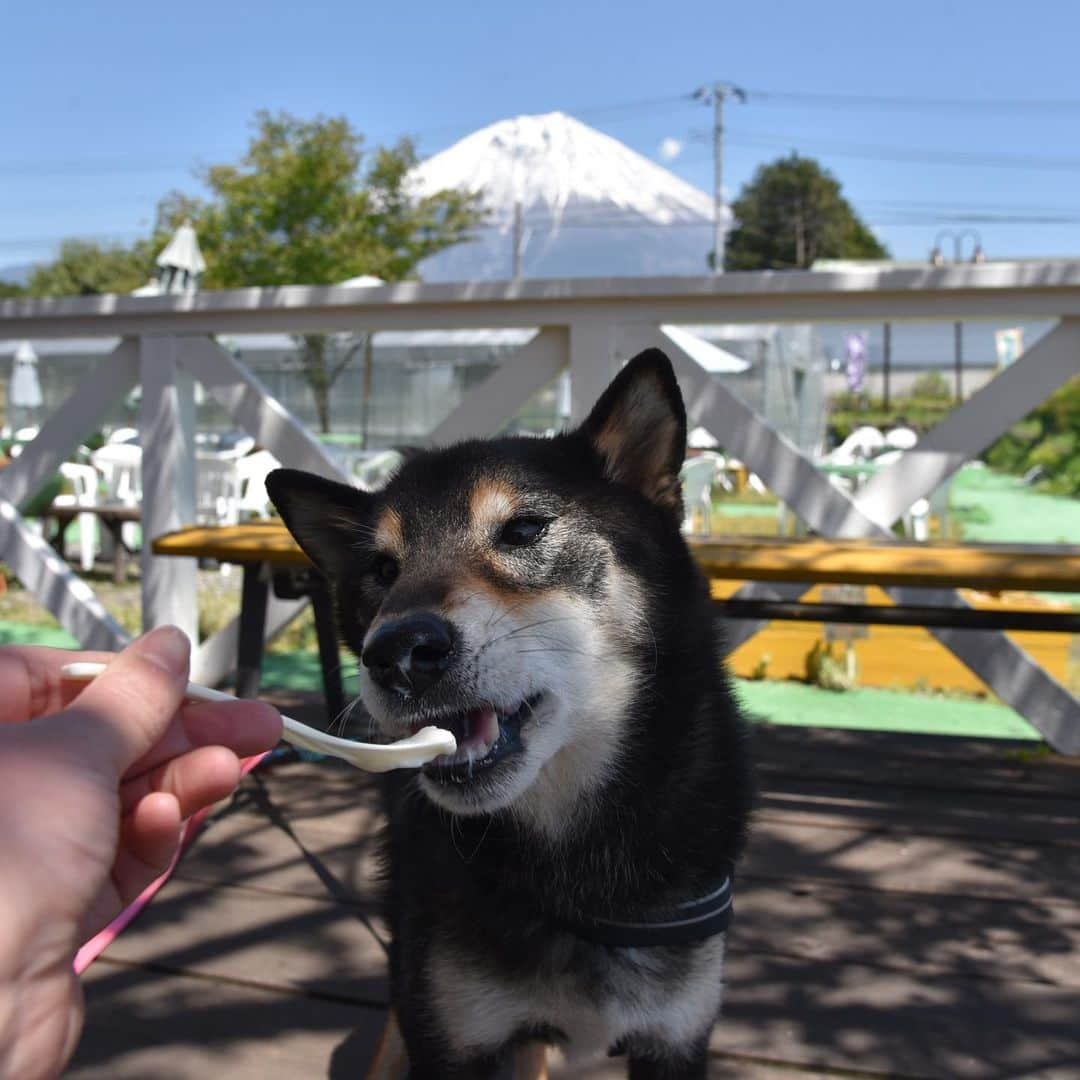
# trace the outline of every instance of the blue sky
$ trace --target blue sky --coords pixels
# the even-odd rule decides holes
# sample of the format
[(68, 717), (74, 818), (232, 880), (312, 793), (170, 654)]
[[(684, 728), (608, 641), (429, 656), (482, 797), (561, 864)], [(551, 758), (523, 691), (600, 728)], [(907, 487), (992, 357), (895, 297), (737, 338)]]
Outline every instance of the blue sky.
[[(751, 90), (749, 103), (728, 108), (727, 183), (737, 191), (758, 165), (792, 148), (819, 158), (840, 178), (849, 197), (899, 258), (923, 258), (940, 228), (961, 226), (961, 214), (973, 214), (989, 257), (1080, 255), (1080, 6), (1065, 1), (881, 2), (654, 3), (620, 2), (516, 4), (477, 0), (466, 3), (236, 3), (190, 0), (182, 5), (5, 1), (0, 7), (4, 59), (0, 111), (0, 268), (47, 257), (64, 235), (130, 240), (148, 227), (158, 198), (171, 188), (195, 191), (194, 166), (234, 158), (246, 145), (251, 117), (259, 108), (346, 115), (374, 144), (413, 134), (426, 155), (480, 126), (510, 115), (564, 109), (657, 160), (665, 138), (684, 146), (667, 167), (708, 191), (712, 182), (708, 111), (685, 98), (695, 87), (721, 77)], [(971, 155), (958, 164), (941, 163), (950, 154)]]

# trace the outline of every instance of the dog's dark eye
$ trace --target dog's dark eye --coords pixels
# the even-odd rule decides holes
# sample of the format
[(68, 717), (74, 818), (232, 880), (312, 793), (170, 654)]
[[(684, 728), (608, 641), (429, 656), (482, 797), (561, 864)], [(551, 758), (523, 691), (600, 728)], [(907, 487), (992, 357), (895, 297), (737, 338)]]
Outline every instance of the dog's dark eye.
[(372, 565), (372, 571), (377, 581), (385, 585), (390, 585), (396, 580), (399, 574), (399, 566), (395, 559), (387, 555), (378, 555)]
[(497, 541), (501, 546), (518, 547), (527, 546), (537, 541), (546, 530), (550, 522), (545, 518), (523, 516), (512, 518), (504, 524), (499, 534)]

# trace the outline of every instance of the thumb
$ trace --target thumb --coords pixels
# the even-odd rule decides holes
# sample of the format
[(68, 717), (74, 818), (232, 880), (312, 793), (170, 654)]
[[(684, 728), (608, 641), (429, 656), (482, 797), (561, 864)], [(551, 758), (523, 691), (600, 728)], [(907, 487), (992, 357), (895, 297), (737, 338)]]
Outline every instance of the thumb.
[(77, 732), (70, 733), (86, 745), (90, 758), (119, 778), (161, 739), (184, 699), (190, 660), (190, 644), (183, 632), (173, 626), (165, 626), (145, 634), (116, 655), (102, 674), (89, 684), (57, 719), (77, 726)]

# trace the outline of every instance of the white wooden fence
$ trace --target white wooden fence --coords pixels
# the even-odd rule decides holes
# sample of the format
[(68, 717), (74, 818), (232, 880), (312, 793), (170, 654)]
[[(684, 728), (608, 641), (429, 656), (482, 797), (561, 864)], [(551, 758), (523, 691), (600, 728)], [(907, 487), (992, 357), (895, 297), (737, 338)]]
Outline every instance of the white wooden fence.
[[(626, 357), (655, 344), (673, 358), (693, 424), (709, 430), (822, 536), (886, 536), (905, 508), (931, 491), (1080, 370), (1080, 263), (1026, 263), (869, 272), (745, 274), (698, 278), (549, 280), (443, 285), (402, 284), (377, 288), (285, 287), (148, 298), (119, 296), (0, 301), (0, 338), (119, 337), (122, 343), (45, 422), (38, 436), (0, 476), (0, 556), (85, 647), (116, 648), (126, 637), (92, 592), (23, 520), (16, 508), (48, 479), (113, 404), (141, 382), (143, 463), (143, 624), (176, 623), (193, 635), (197, 624), (195, 562), (155, 558), (148, 553), (152, 538), (194, 521), (193, 386), (197, 379), (244, 429), (285, 463), (332, 477), (339, 473), (321, 446), (212, 335), (250, 332), (539, 327), (541, 331), (482, 383), (428, 436), (432, 444), (500, 431), (537, 390), (570, 368), (573, 418), (580, 419)], [(949, 415), (909, 451), (852, 497), (838, 490), (800, 451), (693, 361), (662, 329), (671, 324), (940, 320), (1057, 319), (1056, 326), (1018, 361)], [(1061, 750), (1080, 754), (1080, 702), (1003, 633), (935, 629), (935, 636)], [(194, 658), (195, 678), (212, 684), (225, 676), (235, 659), (236, 624), (205, 641)], [(952, 590), (891, 589), (901, 602), (963, 606), (966, 602)], [(740, 597), (798, 598), (805, 586), (757, 583), (743, 587)], [(293, 603), (272, 602), (267, 633), (274, 634), (296, 611)], [(739, 622), (731, 630), (734, 645), (749, 638), (763, 624)]]

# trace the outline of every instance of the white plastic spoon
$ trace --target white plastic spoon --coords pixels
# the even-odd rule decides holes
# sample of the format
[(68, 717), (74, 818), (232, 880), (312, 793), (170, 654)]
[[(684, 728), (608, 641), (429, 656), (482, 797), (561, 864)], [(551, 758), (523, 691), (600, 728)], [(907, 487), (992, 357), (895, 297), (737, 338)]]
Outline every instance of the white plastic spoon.
[[(340, 758), (361, 769), (372, 772), (383, 772), (400, 768), (417, 768), (441, 755), (454, 753), (457, 747), (455, 736), (450, 731), (433, 726), (424, 727), (413, 735), (389, 744), (363, 743), (335, 737), (282, 715), (284, 727), (283, 738), (294, 746)], [(63, 666), (61, 676), (68, 680), (90, 682), (105, 670), (106, 664), (93, 662), (80, 662)], [(188, 682), (186, 696), (191, 699), (216, 702), (237, 700), (233, 695)]]

